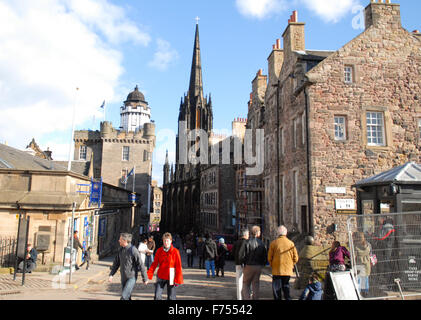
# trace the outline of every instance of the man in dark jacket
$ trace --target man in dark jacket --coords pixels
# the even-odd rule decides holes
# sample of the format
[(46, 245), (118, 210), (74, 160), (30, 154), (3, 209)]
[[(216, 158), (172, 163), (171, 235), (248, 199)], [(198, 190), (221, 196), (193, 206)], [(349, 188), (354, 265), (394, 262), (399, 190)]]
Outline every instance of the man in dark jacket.
[[(38, 254), (35, 248), (32, 248), (32, 244), (28, 243), (27, 248), (26, 264), (25, 268), (25, 272), (31, 273), (34, 269), (36, 269), (37, 256)], [(18, 259), (20, 260), (18, 266), (17, 272), (23, 272), (24, 264), (24, 259)]]
[(203, 252), (204, 257), (207, 276), (208, 279), (210, 276), (210, 269), (212, 273), (212, 278), (215, 278), (215, 259), (217, 255), (217, 247), (215, 241), (212, 240), (209, 234), (204, 235), (206, 238), (204, 246), (204, 254)]
[(82, 251), (83, 254), (83, 247), (78, 237), (78, 231), (74, 231), (73, 247), (76, 251), (76, 255), (75, 268), (77, 270), (79, 270), (79, 267), (77, 262), (78, 252), (79, 247)]
[(244, 275), (243, 282), (242, 296), (243, 300), (258, 300), (259, 296), (259, 286), (260, 276), (263, 268), (267, 262), (267, 251), (264, 245), (260, 239), (261, 231), (259, 226), (253, 226), (251, 230), (251, 235), (250, 239), (246, 242), (245, 247), (244, 264), (245, 266), (243, 272)]
[(246, 243), (249, 238), (249, 231), (245, 228), (241, 233), (241, 238), (235, 242), (235, 243), (232, 250), (234, 259), (235, 260), (236, 274), (237, 301), (238, 300), (242, 300), (242, 295), (241, 293), (242, 291), (244, 262), (245, 246)]
[(122, 287), (122, 293), (121, 300), (131, 300), (131, 294), (136, 282), (139, 270), (141, 271), (141, 275), (144, 283), (146, 286), (148, 283), (148, 278), (146, 270), (141, 258), (140, 254), (136, 247), (131, 244), (132, 239), (132, 235), (127, 233), (121, 233), (119, 240), (120, 248), (117, 255), (114, 260), (109, 277), (109, 282), (112, 282), (113, 277), (116, 272), (120, 268), (121, 279)]

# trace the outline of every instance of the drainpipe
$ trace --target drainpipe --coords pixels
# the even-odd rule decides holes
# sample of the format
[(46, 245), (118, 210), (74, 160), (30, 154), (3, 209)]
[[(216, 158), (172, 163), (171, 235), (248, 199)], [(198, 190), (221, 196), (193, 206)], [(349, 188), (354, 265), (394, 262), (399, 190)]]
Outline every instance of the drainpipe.
[(313, 213), (311, 199), (311, 180), (310, 159), (311, 159), (310, 154), (310, 141), (309, 118), (309, 108), (307, 88), (307, 84), (306, 83), (304, 88), (305, 100), (305, 108), (306, 130), (306, 144), (307, 166), (307, 174), (308, 202), (309, 224), (309, 231), (310, 235), (314, 237), (315, 233), (314, 230), (314, 226)]

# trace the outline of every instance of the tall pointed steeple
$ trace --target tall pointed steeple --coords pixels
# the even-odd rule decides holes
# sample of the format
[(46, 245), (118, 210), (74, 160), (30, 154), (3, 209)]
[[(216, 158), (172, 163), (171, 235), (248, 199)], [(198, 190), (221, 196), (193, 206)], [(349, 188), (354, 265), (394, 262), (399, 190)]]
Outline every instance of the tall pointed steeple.
[(200, 49), (199, 30), (199, 26), (197, 22), (196, 27), (195, 38), (194, 45), (190, 79), (189, 92), (190, 101), (193, 102), (195, 97), (203, 98), (203, 86), (202, 73), (201, 56)]

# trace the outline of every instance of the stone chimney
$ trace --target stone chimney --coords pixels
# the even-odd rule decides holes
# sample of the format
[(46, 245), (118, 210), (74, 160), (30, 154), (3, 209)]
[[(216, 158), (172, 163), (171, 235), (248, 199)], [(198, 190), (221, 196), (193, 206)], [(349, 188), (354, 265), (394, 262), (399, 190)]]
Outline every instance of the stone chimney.
[(262, 74), (262, 69), (259, 69), (259, 70), (256, 75), (256, 76), (252, 82), (252, 95), (253, 93), (252, 99), (254, 100), (255, 99), (264, 100), (264, 96), (266, 91), (267, 85), (267, 76)]
[(277, 39), (276, 43), (277, 44), (273, 45), (273, 49), (270, 55), (267, 60), (268, 60), (268, 69), (269, 85), (275, 84), (278, 81), (279, 77), (282, 67), (284, 59), (284, 53), (282, 49), (280, 47), (280, 39)]
[(292, 51), (305, 51), (305, 23), (298, 22), (298, 12), (293, 10), (293, 13), (288, 21), (288, 25), (282, 36), (283, 38), (283, 48), (286, 60)]
[(391, 3), (391, 0), (371, 0), (370, 4), (365, 8), (365, 28), (367, 29), (372, 26), (382, 28), (397, 29), (401, 27), (400, 5)]

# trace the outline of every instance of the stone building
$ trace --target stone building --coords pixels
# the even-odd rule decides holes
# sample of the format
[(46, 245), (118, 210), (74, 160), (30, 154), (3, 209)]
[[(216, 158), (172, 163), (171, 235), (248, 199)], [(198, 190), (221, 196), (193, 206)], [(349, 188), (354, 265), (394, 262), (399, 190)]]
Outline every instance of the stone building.
[[(68, 244), (71, 235), (72, 207), (76, 202), (74, 217), (74, 230), (79, 231), (79, 239), (85, 248), (92, 246), (93, 258), (102, 257), (114, 252), (119, 247), (118, 240), (120, 232), (128, 232), (132, 231), (133, 215), (133, 205), (128, 201), (129, 191), (104, 183), (102, 187), (102, 202), (100, 207), (96, 204), (90, 203), (89, 190), (90, 177), (67, 170), (67, 165), (33, 156), (24, 151), (0, 144), (0, 210), (0, 237), (16, 238), (18, 229), (18, 215), (22, 214), (30, 218), (28, 240), (39, 251), (38, 264), (40, 269), (49, 268), (53, 265), (63, 265), (64, 249)], [(80, 264), (81, 255), (77, 256)]]
[[(197, 231), (200, 208), (200, 170), (201, 164), (199, 160), (196, 164), (188, 159), (189, 152), (197, 146), (196, 142), (200, 141), (198, 130), (204, 133), (203, 139), (208, 141), (212, 131), (213, 121), (212, 102), (210, 97), (204, 97), (199, 32), (199, 27), (197, 23), (196, 27), (189, 87), (188, 91), (181, 100), (178, 122), (179, 131), (176, 140), (176, 157), (175, 170), (171, 166), (171, 176), (168, 158), (164, 166), (163, 193), (164, 202), (163, 200), (161, 230), (180, 233), (187, 233), (193, 230)], [(191, 133), (193, 135), (197, 132), (197, 136), (192, 139), (188, 139)], [(200, 160), (200, 151), (197, 149), (196, 155)]]
[(162, 206), (163, 202), (162, 189), (158, 186), (157, 181), (153, 180), (151, 184), (152, 188), (151, 197), (151, 205), (150, 222), (150, 227), (149, 231), (158, 231), (159, 226), (161, 219)]
[(365, 31), (336, 51), (307, 50), (305, 46), (305, 24), (298, 21), (298, 13), (294, 12), (283, 35), (283, 50), (277, 40), (268, 59), (268, 79), (267, 84), (262, 80), (259, 87), (266, 90), (264, 99), (265, 163), (264, 180), (265, 184), (264, 237), (274, 238), (277, 224), (285, 224), (293, 234), (314, 234), (317, 243), (326, 244), (335, 239), (346, 240), (346, 221), (349, 215), (356, 212), (356, 191), (351, 187), (357, 181), (410, 161), (420, 162), (421, 107), (420, 103), (421, 81), (421, 43), (419, 33), (409, 32), (401, 26), (400, 4), (371, 1), (365, 9)]
[(152, 163), (152, 156), (155, 146), (155, 125), (150, 119), (151, 112), (143, 94), (136, 88), (130, 93), (120, 110), (120, 128), (116, 130), (109, 121), (101, 122), (100, 131), (83, 130), (75, 131), (74, 138), (75, 143), (74, 154), (74, 162), (84, 163), (89, 162), (93, 163), (93, 178), (98, 179), (102, 178), (104, 182), (136, 193), (138, 198), (137, 202), (140, 207), (140, 215), (135, 218), (138, 231), (141, 226), (146, 229), (149, 222), (150, 202)]

